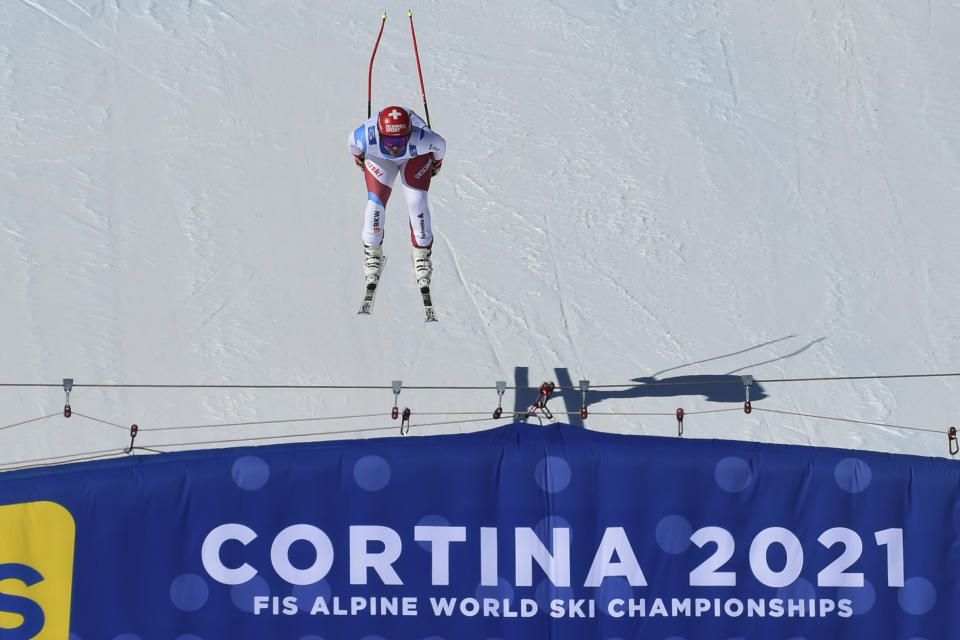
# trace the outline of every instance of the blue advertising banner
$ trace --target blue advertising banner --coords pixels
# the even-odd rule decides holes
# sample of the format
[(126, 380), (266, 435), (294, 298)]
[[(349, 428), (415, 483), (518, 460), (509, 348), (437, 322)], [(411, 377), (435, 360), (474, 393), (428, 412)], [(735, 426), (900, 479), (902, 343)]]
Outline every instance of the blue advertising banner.
[(603, 640), (817, 640), (828, 638), (939, 640), (950, 637), (960, 569), (960, 467), (954, 461), (820, 448), (604, 434), (564, 425), (545, 427), (515, 424), (475, 434), (311, 443), (155, 455), (0, 474), (0, 640), (529, 640), (597, 638)]

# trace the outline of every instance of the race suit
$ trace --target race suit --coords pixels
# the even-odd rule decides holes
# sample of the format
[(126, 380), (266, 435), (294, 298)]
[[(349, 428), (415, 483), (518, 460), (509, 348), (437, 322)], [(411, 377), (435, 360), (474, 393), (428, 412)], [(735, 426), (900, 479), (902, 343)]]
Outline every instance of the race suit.
[(355, 156), (363, 156), (365, 180), (368, 193), (362, 233), (363, 243), (368, 246), (380, 246), (383, 242), (385, 222), (385, 209), (398, 173), (400, 175), (408, 208), (412, 243), (414, 247), (431, 247), (433, 240), (430, 211), (428, 204), (428, 191), (434, 164), (443, 159), (445, 152), (445, 141), (441, 136), (429, 129), (425, 121), (411, 110), (406, 109), (410, 117), (412, 130), (405, 152), (398, 156), (390, 155), (381, 144), (377, 126), (379, 112), (350, 134), (348, 145), (350, 152)]

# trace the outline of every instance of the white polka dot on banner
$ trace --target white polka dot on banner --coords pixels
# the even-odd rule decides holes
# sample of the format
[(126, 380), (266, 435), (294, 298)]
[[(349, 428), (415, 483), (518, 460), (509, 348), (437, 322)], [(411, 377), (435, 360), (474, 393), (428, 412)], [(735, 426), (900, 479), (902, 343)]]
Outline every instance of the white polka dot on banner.
[(543, 579), (536, 588), (535, 593), (535, 600), (541, 610), (549, 612), (551, 601), (555, 599), (567, 601), (572, 599), (576, 599), (574, 590), (570, 587), (557, 587), (548, 579)]
[(535, 479), (539, 487), (547, 493), (557, 493), (563, 491), (569, 484), (572, 478), (572, 471), (567, 461), (561, 457), (553, 456), (548, 456), (536, 464), (535, 473)]
[(301, 612), (309, 613), (312, 609), (318, 598), (322, 598), (329, 608), (332, 594), (332, 590), (329, 584), (324, 579), (316, 583), (308, 585), (297, 585), (293, 587), (291, 593), (297, 600), (297, 605)]
[(254, 491), (263, 487), (269, 479), (270, 472), (269, 467), (263, 459), (255, 456), (244, 456), (236, 460), (233, 465), (231, 473), (233, 481), (242, 489), (250, 491)]
[(751, 483), (753, 478), (753, 474), (749, 463), (742, 458), (734, 456), (722, 458), (715, 467), (715, 479), (720, 488), (730, 493), (739, 493), (745, 491)]
[(817, 598), (817, 593), (815, 587), (809, 580), (803, 578), (799, 578), (790, 585), (777, 589), (776, 594), (778, 598), (785, 600), (811, 600)]
[(82, 637), (74, 633), (70, 633), (68, 637), (68, 640), (82, 640)]
[(502, 577), (498, 577), (498, 584), (495, 586), (490, 586), (478, 585), (475, 590), (474, 594), (477, 599), (481, 600), (485, 598), (490, 598), (498, 600), (513, 600), (514, 594), (513, 586), (509, 581)]
[(245, 583), (232, 586), (230, 590), (231, 599), (235, 607), (240, 610), (246, 612), (253, 612), (254, 606), (254, 598), (258, 596), (270, 596), (270, 589), (266, 580), (259, 576), (255, 576), (250, 580)]
[(915, 577), (906, 580), (903, 587), (898, 591), (898, 601), (902, 609), (907, 613), (913, 615), (924, 615), (933, 608), (937, 598), (936, 589), (930, 580), (920, 577)]
[(183, 574), (173, 580), (169, 589), (169, 593), (172, 604), (181, 611), (188, 612), (193, 612), (198, 610), (206, 604), (209, 594), (209, 589), (207, 583), (201, 576), (194, 574)]
[(849, 599), (852, 604), (853, 615), (861, 615), (870, 611), (874, 606), (876, 599), (876, 592), (874, 587), (868, 580), (864, 580), (864, 587), (842, 587), (837, 590), (837, 599)]
[(633, 590), (626, 578), (622, 577), (609, 577), (604, 579), (596, 592), (596, 606), (600, 614), (608, 616), (611, 615), (608, 608), (611, 601), (617, 599), (627, 602), (633, 598)]
[(655, 535), (658, 546), (665, 552), (671, 554), (682, 554), (688, 549), (691, 543), (690, 538), (693, 532), (693, 527), (685, 517), (678, 515), (668, 515), (661, 519), (656, 528)]
[(835, 479), (840, 488), (850, 493), (859, 493), (865, 491), (870, 485), (872, 478), (872, 472), (868, 464), (860, 459), (850, 458), (846, 458), (838, 463), (835, 468), (834, 473)]
[(552, 551), (554, 529), (568, 529), (568, 534), (571, 544), (573, 540), (573, 530), (569, 522), (564, 518), (560, 516), (549, 516), (540, 520), (533, 529), (540, 540), (542, 540), (548, 549)]
[[(450, 522), (442, 516), (434, 514), (423, 516), (416, 526), (436, 526), (445, 527), (450, 526)], [(427, 551), (432, 551), (432, 543), (428, 541), (417, 541), (418, 546)]]
[(353, 473), (356, 483), (363, 489), (372, 492), (381, 490), (389, 484), (391, 477), (391, 468), (388, 462), (384, 458), (374, 455), (369, 455), (359, 459), (354, 466)]

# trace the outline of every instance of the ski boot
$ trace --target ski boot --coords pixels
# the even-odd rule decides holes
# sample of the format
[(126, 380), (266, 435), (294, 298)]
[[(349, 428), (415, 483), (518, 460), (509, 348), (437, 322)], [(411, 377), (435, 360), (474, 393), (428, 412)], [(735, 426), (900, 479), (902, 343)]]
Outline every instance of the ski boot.
[(385, 259), (381, 245), (375, 247), (364, 245), (364, 271), (365, 279), (368, 284), (377, 284), (380, 277)]
[(421, 247), (414, 247), (413, 252), (413, 258), (416, 280), (421, 290), (425, 289), (429, 289), (432, 275), (432, 263), (431, 259), (432, 251), (431, 247), (419, 248)]

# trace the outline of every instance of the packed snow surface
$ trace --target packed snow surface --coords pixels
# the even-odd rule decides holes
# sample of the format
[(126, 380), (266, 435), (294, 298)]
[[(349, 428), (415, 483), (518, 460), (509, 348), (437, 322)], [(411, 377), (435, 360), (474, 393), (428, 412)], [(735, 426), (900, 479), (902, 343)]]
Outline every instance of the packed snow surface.
[[(387, 208), (386, 268), (373, 317), (357, 317), (363, 286), (360, 232), (367, 190), (346, 149), (346, 134), (367, 118), (367, 70), (383, 11), (375, 6), (308, 0), (6, 0), (0, 6), (0, 294), (3, 369), (0, 379), (0, 466), (118, 452), (130, 445), (129, 425), (139, 425), (136, 444), (157, 451), (248, 443), (396, 435), (392, 406), (412, 409), (410, 436), (478, 430), (501, 424), (530, 405), (544, 380), (562, 387), (547, 404), (557, 419), (609, 432), (677, 436), (676, 408), (685, 408), (684, 437), (736, 439), (944, 456), (960, 407), (960, 372), (957, 275), (960, 271), (960, 67), (957, 63), (960, 5), (954, 0), (798, 0), (745, 4), (730, 0), (652, 1), (505, 0), (386, 3), (387, 20), (373, 70), (373, 108), (403, 103), (425, 116), (407, 10), (413, 11), (431, 124), (447, 141), (448, 155), (429, 192), (435, 232), (433, 293), (441, 322), (426, 326), (413, 275), (404, 201), (397, 193)], [(73, 378), (72, 418), (63, 418), (63, 378)], [(744, 413), (744, 375), (753, 375), (752, 414)], [(581, 379), (590, 380), (587, 420), (580, 420)], [(501, 400), (505, 417), (491, 419)], [(510, 387), (499, 399), (496, 380)], [(404, 382), (395, 399), (390, 382)]]

